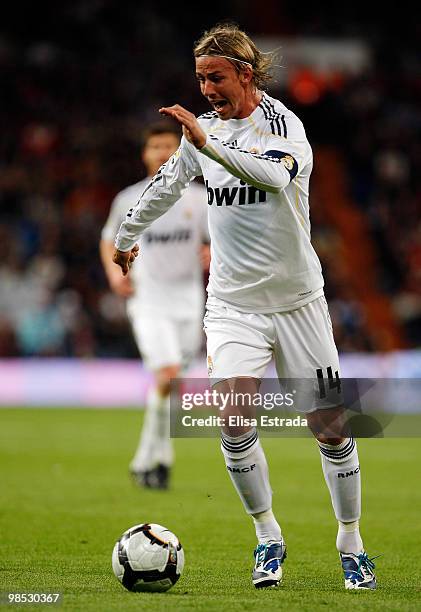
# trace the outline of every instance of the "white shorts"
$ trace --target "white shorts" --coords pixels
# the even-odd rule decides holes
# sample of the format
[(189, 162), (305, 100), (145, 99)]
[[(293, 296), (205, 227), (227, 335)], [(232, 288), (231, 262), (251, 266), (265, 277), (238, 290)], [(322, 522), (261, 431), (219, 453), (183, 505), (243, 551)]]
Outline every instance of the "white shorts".
[(308, 304), (292, 311), (266, 314), (241, 312), (220, 299), (212, 297), (207, 301), (204, 328), (207, 338), (208, 372), (213, 384), (225, 379), (237, 377), (250, 377), (262, 379), (268, 366), (273, 358), (279, 379), (293, 379), (297, 381), (311, 381), (302, 384), (318, 388), (324, 384), (326, 393), (321, 393), (316, 406), (312, 400), (308, 406), (300, 408), (307, 412), (321, 407), (326, 408), (342, 404), (342, 397), (336, 383), (340, 374), (339, 359), (333, 336), (332, 326), (325, 297), (321, 296)]
[(164, 367), (174, 365), (180, 365), (182, 369), (186, 369), (202, 347), (203, 336), (201, 318), (178, 320), (159, 313), (155, 315), (149, 314), (140, 316), (129, 304), (127, 310), (132, 327), (135, 340), (146, 367), (152, 371), (156, 371)]

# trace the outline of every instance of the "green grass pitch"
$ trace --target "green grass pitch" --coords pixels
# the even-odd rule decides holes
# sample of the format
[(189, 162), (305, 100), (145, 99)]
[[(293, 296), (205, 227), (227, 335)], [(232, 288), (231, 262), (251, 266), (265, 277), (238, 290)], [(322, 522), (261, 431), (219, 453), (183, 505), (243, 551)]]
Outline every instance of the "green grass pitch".
[[(170, 492), (156, 492), (137, 489), (128, 478), (128, 464), (138, 438), (142, 413), (134, 410), (0, 409), (0, 592), (63, 592), (63, 601), (59, 609), (80, 611), (147, 610), (302, 610), (420, 610), (420, 528), (421, 489), (418, 478), (421, 453), (419, 438), (359, 440), (359, 449), (363, 479), (363, 515), (361, 529), (369, 555), (383, 554), (377, 561), (378, 590), (374, 592), (345, 592), (335, 545), (336, 525), (321, 470), (319, 455), (312, 439), (262, 439), (271, 469), (275, 513), (281, 523), (288, 548), (282, 588), (255, 592), (250, 579), (255, 538), (251, 520), (246, 516), (225, 471), (218, 439), (176, 439), (176, 463)], [(127, 592), (115, 579), (110, 564), (113, 544), (125, 529), (144, 521), (158, 522), (177, 533), (185, 549), (186, 563), (183, 575), (173, 589), (163, 594), (136, 594)], [(15, 607), (9, 609), (46, 609), (42, 605)]]

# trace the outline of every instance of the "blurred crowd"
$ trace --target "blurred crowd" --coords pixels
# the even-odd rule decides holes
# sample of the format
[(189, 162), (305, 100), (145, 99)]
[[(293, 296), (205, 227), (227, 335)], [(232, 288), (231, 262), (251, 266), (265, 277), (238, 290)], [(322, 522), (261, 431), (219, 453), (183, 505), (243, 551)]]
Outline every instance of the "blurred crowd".
[[(1, 150), (0, 161), (0, 242), (3, 254), (0, 263), (0, 357), (22, 356), (137, 357), (122, 300), (110, 293), (97, 252), (100, 232), (115, 193), (144, 176), (139, 156), (139, 141), (142, 128), (157, 117), (158, 107), (179, 101), (197, 114), (209, 110), (195, 83), (191, 53), (192, 44), (205, 27), (226, 16), (234, 17), (251, 34), (276, 33), (269, 9), (266, 25), (251, 9), (249, 3), (234, 2), (235, 14), (224, 14), (222, 3), (215, 2), (213, 15), (203, 22), (190, 16), (182, 29), (174, 13), (160, 12), (148, 4), (128, 1), (122, 11), (114, 0), (76, 0), (58, 7), (46, 1), (43, 16), (30, 12), (24, 22), (16, 11), (0, 27)], [(402, 348), (421, 346), (421, 185), (421, 163), (420, 60), (407, 39), (396, 55), (387, 46), (387, 29), (373, 37), (373, 65), (364, 73), (348, 77), (337, 87), (327, 88), (312, 102), (296, 99), (286, 84), (275, 84), (272, 91), (302, 118), (315, 152), (315, 173), (318, 147), (334, 147), (345, 161), (349, 199), (365, 218), (375, 248), (378, 291), (387, 296), (402, 332)], [(327, 280), (327, 292), (339, 350), (382, 351), (373, 329), (368, 326), (360, 296), (335, 279), (335, 257), (329, 257), (323, 241), (331, 245), (341, 238), (317, 211), (317, 192), (314, 200), (313, 233)], [(334, 20), (325, 24), (314, 17), (301, 25), (300, 35), (337, 36)], [(278, 33), (294, 36), (294, 19), (284, 11)], [(276, 3), (268, 2), (274, 12)]]

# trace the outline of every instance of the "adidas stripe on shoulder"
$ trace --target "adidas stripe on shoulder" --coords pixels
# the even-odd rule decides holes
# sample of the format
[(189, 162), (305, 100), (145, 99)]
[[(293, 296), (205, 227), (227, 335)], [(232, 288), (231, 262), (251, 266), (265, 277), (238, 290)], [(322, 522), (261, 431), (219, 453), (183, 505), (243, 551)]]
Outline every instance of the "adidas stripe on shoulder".
[(285, 115), (275, 110), (275, 106), (269, 99), (267, 96), (263, 96), (262, 100), (259, 106), (262, 110), (265, 118), (269, 123), (271, 131), (274, 135), (278, 135), (287, 138), (288, 134), (287, 129), (285, 118)]

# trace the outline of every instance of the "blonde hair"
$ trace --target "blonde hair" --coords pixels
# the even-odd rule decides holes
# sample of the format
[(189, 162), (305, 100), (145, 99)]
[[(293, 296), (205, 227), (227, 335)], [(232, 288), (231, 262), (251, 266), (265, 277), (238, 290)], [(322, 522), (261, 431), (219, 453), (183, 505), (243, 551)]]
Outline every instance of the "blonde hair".
[(220, 23), (209, 30), (204, 32), (200, 39), (195, 43), (193, 52), (195, 57), (206, 56), (222, 56), (232, 63), (239, 73), (243, 68), (244, 64), (248, 64), (252, 67), (254, 85), (259, 89), (266, 89), (272, 77), (269, 71), (273, 64), (275, 57), (275, 53), (262, 53), (246, 33), (240, 29), (236, 24), (228, 23)]

